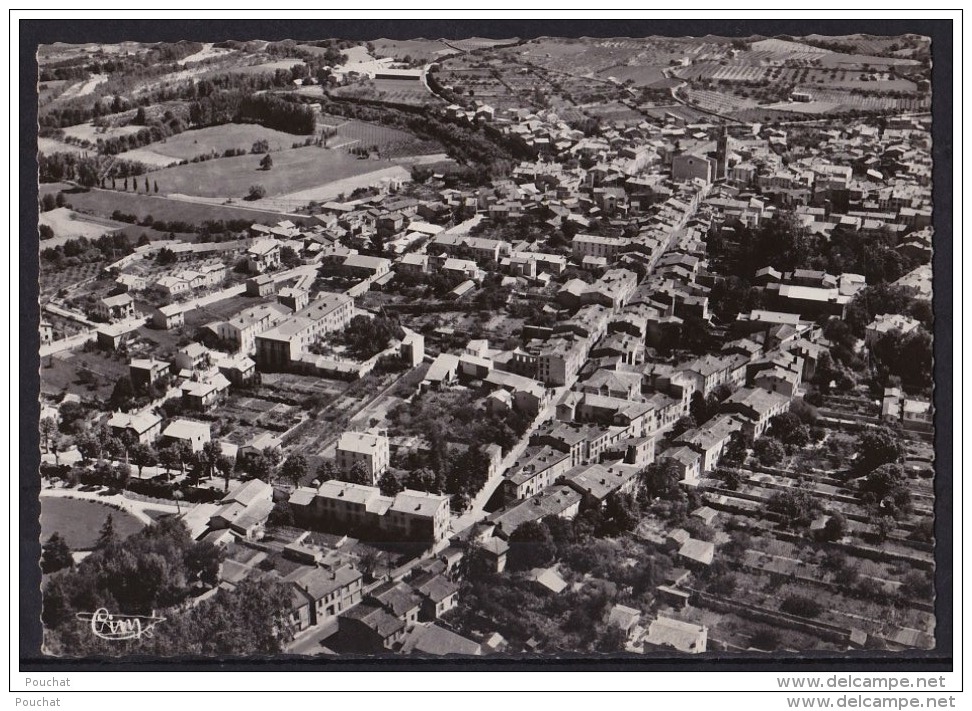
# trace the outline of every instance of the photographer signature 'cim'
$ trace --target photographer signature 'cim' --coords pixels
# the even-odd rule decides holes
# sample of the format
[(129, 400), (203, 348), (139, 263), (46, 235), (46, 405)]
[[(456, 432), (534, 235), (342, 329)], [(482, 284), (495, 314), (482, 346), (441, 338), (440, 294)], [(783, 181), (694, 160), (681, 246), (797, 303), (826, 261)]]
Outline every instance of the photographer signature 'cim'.
[(77, 619), (90, 623), (91, 632), (97, 637), (108, 640), (128, 640), (152, 636), (152, 628), (166, 619), (155, 616), (154, 612), (149, 616), (118, 614), (110, 613), (106, 608), (100, 608), (93, 613), (80, 612), (76, 614)]

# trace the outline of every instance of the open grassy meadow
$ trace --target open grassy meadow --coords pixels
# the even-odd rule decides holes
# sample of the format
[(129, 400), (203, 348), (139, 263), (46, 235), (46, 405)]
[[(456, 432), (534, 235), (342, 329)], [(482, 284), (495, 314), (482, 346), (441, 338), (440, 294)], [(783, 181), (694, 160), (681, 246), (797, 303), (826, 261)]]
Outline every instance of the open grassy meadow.
[(107, 505), (98, 502), (78, 499), (43, 497), (41, 501), (41, 541), (46, 541), (54, 532), (58, 532), (66, 541), (68, 546), (74, 551), (92, 550), (96, 544), (100, 530), (108, 516), (111, 515), (114, 529), (119, 538), (123, 539), (140, 530), (144, 525), (129, 513), (111, 508)]
[(276, 212), (239, 207), (206, 204), (167, 199), (163, 196), (158, 196), (119, 191), (94, 189), (87, 192), (77, 192), (67, 195), (68, 202), (75, 210), (88, 212), (108, 218), (116, 210), (120, 210), (128, 214), (134, 214), (140, 220), (150, 215), (155, 220), (170, 221), (182, 221), (201, 226), (206, 221), (220, 220), (224, 221), (241, 220), (274, 224), (282, 219), (297, 220), (293, 217), (285, 218)]
[(157, 182), (161, 193), (201, 197), (243, 199), (254, 184), (263, 186), (268, 196), (290, 193), (386, 167), (387, 163), (358, 158), (343, 150), (309, 146), (272, 153), (273, 167), (267, 171), (260, 169), (261, 157), (256, 155), (238, 156), (167, 168), (152, 173), (152, 179)]
[(440, 40), (395, 40), (383, 38), (371, 41), (375, 48), (374, 55), (378, 57), (392, 57), (402, 62), (406, 57), (419, 61), (432, 61), (448, 55), (458, 53), (458, 49), (449, 47)]
[[(291, 148), (293, 144), (306, 138), (267, 128), (257, 124), (229, 124), (188, 131), (142, 148), (122, 153), (118, 157), (155, 165), (168, 165), (200, 156), (216, 153), (221, 156), (228, 150), (244, 149), (248, 154), (256, 141), (267, 141), (269, 150), (274, 151)], [(159, 159), (153, 161), (153, 155)]]
[(44, 241), (44, 247), (52, 247), (62, 243), (68, 239), (83, 237), (94, 240), (107, 233), (115, 232), (126, 225), (98, 217), (83, 215), (63, 207), (45, 212), (41, 212), (39, 216), (39, 224), (50, 226), (54, 233), (54, 237)]

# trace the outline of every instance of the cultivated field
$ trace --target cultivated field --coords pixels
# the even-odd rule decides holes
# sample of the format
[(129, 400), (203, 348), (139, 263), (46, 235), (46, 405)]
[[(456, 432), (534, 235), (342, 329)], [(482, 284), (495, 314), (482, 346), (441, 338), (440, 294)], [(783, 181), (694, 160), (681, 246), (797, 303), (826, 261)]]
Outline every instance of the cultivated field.
[(599, 118), (605, 121), (630, 124), (639, 124), (644, 120), (644, 116), (640, 113), (632, 109), (625, 105), (615, 102), (609, 102), (609, 103), (584, 106), (583, 109), (587, 114), (593, 117)]
[(409, 40), (400, 40), (378, 39), (372, 41), (375, 57), (391, 57), (399, 61), (404, 61), (407, 56), (413, 60), (429, 62), (460, 51), (449, 47), (439, 40), (427, 40), (423, 39)]
[(38, 106), (41, 107), (60, 97), (65, 90), (72, 84), (67, 80), (51, 80), (53, 81), (41, 82), (38, 85)]
[(661, 66), (649, 66), (634, 64), (626, 64), (607, 68), (598, 73), (600, 78), (614, 77), (621, 82), (631, 81), (634, 87), (649, 87), (665, 79)]
[(706, 114), (686, 106), (677, 105), (671, 106), (644, 106), (640, 107), (646, 113), (658, 119), (665, 120), (670, 115), (674, 116), (686, 122), (691, 123), (711, 118)]
[(162, 155), (152, 148), (143, 148), (145, 147), (131, 150), (118, 154), (120, 158), (131, 161), (141, 163), (148, 168), (163, 168), (178, 164), (183, 160), (178, 158)]
[(203, 49), (178, 61), (178, 65), (186, 65), (200, 62), (231, 54), (234, 50), (226, 49), (218, 49), (213, 47), (213, 43), (205, 43)]
[(329, 139), (329, 146), (336, 147), (356, 145), (367, 148), (376, 145), (382, 158), (392, 158), (404, 155), (414, 155), (438, 153), (442, 151), (442, 145), (435, 141), (422, 141), (412, 134), (391, 127), (335, 116), (326, 116), (327, 121), (337, 127), (337, 135)]
[(302, 60), (295, 58), (280, 60), (245, 66), (230, 66), (220, 67), (219, 73), (224, 74), (230, 73), (241, 74), (254, 74), (273, 73), (280, 69), (290, 70), (293, 66), (304, 64)]
[[(928, 38), (916, 35), (894, 36), (885, 36), (863, 35), (859, 34), (842, 36), (827, 36), (814, 34), (804, 37), (809, 41), (819, 41), (831, 43), (839, 42), (853, 48), (851, 54), (874, 55), (892, 52), (904, 56), (921, 46), (927, 47), (929, 43)], [(892, 50), (896, 46), (901, 47), (896, 51)], [(914, 44), (913, 48), (908, 48), (908, 44)]]
[(240, 295), (221, 300), (192, 310), (186, 313), (185, 318), (186, 328), (189, 332), (210, 322), (229, 320), (243, 310), (256, 307), (263, 303), (272, 302), (272, 299), (262, 299), (244, 295)]
[(930, 103), (930, 98), (896, 98), (873, 96), (815, 88), (811, 86), (798, 87), (813, 94), (815, 100), (842, 104), (844, 110), (853, 110), (851, 109), (878, 111), (886, 110), (907, 111), (915, 111), (928, 110)]
[(913, 66), (919, 63), (910, 59), (895, 57), (883, 57), (868, 55), (829, 53), (820, 57), (821, 66), (829, 68), (836, 68), (859, 69), (866, 65), (870, 67), (884, 67), (893, 65), (900, 66)]
[(97, 74), (91, 76), (88, 80), (74, 84), (63, 92), (60, 98), (68, 99), (86, 96), (94, 92), (97, 86), (102, 83), (107, 82), (109, 77), (105, 74)]
[(684, 92), (685, 99), (691, 104), (701, 109), (718, 113), (728, 113), (756, 106), (758, 102), (720, 92), (689, 89)]
[(842, 104), (824, 101), (812, 101), (810, 102), (780, 102), (772, 104), (768, 104), (760, 107), (770, 110), (779, 111), (786, 111), (801, 114), (820, 115), (833, 112), (839, 110)]
[(50, 226), (54, 233), (54, 237), (43, 241), (43, 247), (51, 247), (64, 243), (67, 239), (83, 237), (93, 240), (105, 234), (119, 230), (127, 225), (106, 219), (79, 214), (65, 207), (39, 213), (39, 224)]
[(249, 153), (254, 143), (263, 140), (267, 141), (271, 152), (291, 148), (293, 144), (306, 138), (267, 128), (257, 124), (228, 124), (188, 131), (142, 148), (118, 154), (120, 158), (138, 161), (151, 165), (159, 165), (163, 167), (199, 156), (215, 154), (222, 156), (225, 151), (232, 149), (242, 149)]
[[(411, 174), (407, 169), (399, 165), (381, 168), (324, 183), (302, 190), (269, 197), (252, 202), (256, 206), (288, 212), (295, 211), (314, 201), (321, 202), (335, 199), (342, 195), (348, 196), (356, 189), (370, 187), (386, 179), (410, 180)], [(361, 161), (364, 166), (373, 168), (383, 163), (387, 166), (387, 162)]]
[(457, 40), (448, 40), (449, 46), (457, 47), (465, 51), (470, 52), (480, 49), (512, 44), (518, 41), (517, 38), (499, 39), (476, 37)]
[[(428, 90), (420, 80), (375, 79), (346, 85), (330, 90), (334, 96), (361, 100), (385, 102), (391, 104), (399, 104), (409, 106), (423, 106), (429, 104), (442, 102), (439, 98)], [(311, 95), (323, 93), (319, 87), (308, 87), (307, 93)], [(316, 88), (318, 92), (310, 91)]]
[[(56, 270), (50, 267), (48, 263), (41, 261), (39, 277), (39, 286), (41, 298), (45, 300), (53, 296), (62, 289), (67, 289), (81, 282), (96, 277), (104, 267), (105, 262), (86, 263)], [(39, 248), (44, 249), (50, 244), (44, 241)]]
[(53, 139), (39, 136), (37, 140), (39, 153), (50, 155), (57, 153), (65, 153), (78, 155), (82, 155), (92, 152), (88, 149), (82, 148), (78, 146)]
[(98, 127), (91, 123), (86, 123), (66, 127), (63, 129), (65, 137), (95, 143), (100, 139), (108, 139), (124, 135), (128, 135), (136, 133), (144, 128), (143, 126), (133, 125)]
[(157, 220), (169, 222), (182, 221), (198, 225), (210, 220), (243, 220), (273, 224), (283, 218), (279, 214), (253, 208), (203, 204), (170, 199), (163, 197), (129, 193), (118, 191), (96, 189), (91, 191), (73, 193), (67, 196), (69, 204), (75, 209), (101, 216), (108, 217), (116, 210), (135, 215), (140, 220), (150, 216)]
[(152, 179), (158, 182), (161, 192), (168, 194), (241, 200), (248, 194), (250, 186), (258, 184), (264, 187), (268, 196), (279, 195), (307, 189), (330, 182), (372, 171), (378, 167), (375, 161), (357, 158), (342, 150), (310, 146), (273, 153), (273, 170), (266, 171), (259, 169), (260, 156), (252, 155), (224, 158), (167, 168), (152, 173)]
[(382, 100), (395, 103), (418, 105), (441, 101), (440, 99), (430, 92), (422, 81), (418, 80), (376, 79), (372, 83)]
[(106, 399), (111, 395), (113, 389), (119, 378), (128, 374), (127, 360), (121, 358), (113, 359), (98, 351), (87, 352), (67, 351), (41, 360), (40, 377), (42, 392), (55, 397), (65, 392), (76, 394), (83, 400), (89, 401), (95, 398)]

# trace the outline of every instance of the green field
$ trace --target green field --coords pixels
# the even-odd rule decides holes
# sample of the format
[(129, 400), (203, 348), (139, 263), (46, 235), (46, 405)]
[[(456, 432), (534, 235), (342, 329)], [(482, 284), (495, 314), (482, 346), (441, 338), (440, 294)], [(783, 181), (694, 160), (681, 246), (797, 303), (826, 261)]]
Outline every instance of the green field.
[(265, 188), (267, 196), (285, 194), (310, 188), (326, 183), (387, 167), (389, 163), (356, 158), (345, 151), (310, 146), (273, 153), (273, 170), (259, 170), (260, 156), (250, 155), (219, 159), (193, 164), (175, 166), (153, 172), (150, 177), (158, 183), (161, 193), (201, 197), (243, 199), (248, 193), (250, 186), (258, 184)]
[(91, 550), (96, 543), (100, 530), (109, 514), (112, 516), (114, 529), (119, 538), (123, 539), (144, 527), (135, 517), (126, 512), (114, 509), (103, 503), (85, 500), (48, 497), (41, 497), (41, 541), (45, 542), (54, 532), (58, 532), (66, 541), (69, 547), (74, 551)]
[(392, 57), (401, 61), (408, 57), (414, 60), (431, 61), (448, 55), (456, 53), (460, 50), (450, 48), (438, 40), (393, 40), (384, 38), (372, 41), (375, 48), (374, 55), (378, 57)]
[[(142, 154), (148, 151), (168, 159), (189, 160), (197, 156), (212, 154), (214, 151), (221, 156), (227, 149), (242, 149), (249, 153), (254, 143), (261, 140), (267, 140), (271, 152), (291, 148), (293, 144), (306, 138), (267, 128), (257, 124), (227, 124), (188, 131), (142, 148), (137, 153)], [(139, 159), (137, 155), (128, 155), (133, 152), (120, 153), (119, 158)]]
[(245, 220), (273, 224), (283, 219), (300, 220), (293, 217), (285, 217), (277, 213), (236, 207), (186, 202), (141, 194), (127, 193), (121, 191), (97, 190), (72, 193), (66, 196), (69, 204), (76, 210), (89, 211), (93, 214), (110, 217), (114, 210), (136, 215), (140, 219), (150, 215), (156, 220), (170, 221), (183, 221), (198, 225), (211, 220)]
[(111, 233), (123, 228), (124, 224), (105, 219), (81, 215), (63, 207), (45, 212), (41, 212), (39, 216), (39, 224), (49, 226), (54, 231), (54, 237), (45, 241), (44, 246), (51, 247), (64, 243), (66, 240), (81, 237), (94, 240), (107, 233)]
[(417, 155), (437, 153), (445, 150), (438, 141), (424, 141), (407, 132), (387, 126), (336, 116), (327, 115), (326, 119), (329, 124), (338, 126), (337, 135), (329, 140), (330, 146), (340, 146), (351, 141), (357, 141), (359, 145), (366, 147), (377, 146), (383, 158), (389, 158), (405, 155)]
[(624, 65), (612, 67), (602, 70), (599, 74), (599, 78), (606, 78), (611, 76), (620, 81), (624, 82), (630, 79), (634, 86), (642, 87), (651, 85), (665, 78), (662, 71), (663, 67), (659, 66)]

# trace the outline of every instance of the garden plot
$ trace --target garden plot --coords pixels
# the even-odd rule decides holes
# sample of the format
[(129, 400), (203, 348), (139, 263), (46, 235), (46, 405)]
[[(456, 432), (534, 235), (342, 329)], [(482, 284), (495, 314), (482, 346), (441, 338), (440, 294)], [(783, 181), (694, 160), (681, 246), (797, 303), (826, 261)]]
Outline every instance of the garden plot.
[(237, 445), (244, 444), (255, 436), (267, 431), (273, 432), (278, 436), (301, 422), (303, 418), (300, 408), (290, 405), (269, 401), (258, 397), (235, 395), (226, 400), (217, 411), (219, 425), (218, 428), (224, 438)]
[(42, 259), (39, 277), (40, 292), (43, 299), (48, 299), (61, 290), (65, 290), (95, 277), (100, 273), (106, 263), (102, 262), (85, 263), (61, 269), (55, 269)]

